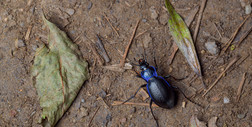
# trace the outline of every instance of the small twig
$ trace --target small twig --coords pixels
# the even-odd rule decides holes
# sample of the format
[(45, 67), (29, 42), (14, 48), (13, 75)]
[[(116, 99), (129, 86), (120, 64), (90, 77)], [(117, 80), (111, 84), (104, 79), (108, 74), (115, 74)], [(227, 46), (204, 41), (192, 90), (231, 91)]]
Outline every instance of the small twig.
[(101, 107), (98, 107), (91, 119), (88, 125), (88, 127), (92, 127), (91, 126), (92, 121), (100, 108)]
[(30, 6), (32, 4), (33, 0), (30, 0), (27, 2), (27, 6)]
[(173, 51), (171, 55), (169, 56), (168, 61), (168, 65), (170, 65), (173, 61), (176, 54), (178, 50), (178, 48), (176, 44), (174, 42), (172, 46), (173, 47)]
[(196, 42), (197, 36), (199, 29), (199, 28), (201, 21), (203, 12), (206, 4), (207, 0), (202, 0), (201, 7), (200, 6), (199, 16), (198, 17), (196, 26), (193, 37), (194, 41), (195, 42)]
[(96, 64), (97, 59), (95, 59), (92, 66), (90, 73), (91, 72), (90, 76), (91, 74), (90, 78), (90, 82), (92, 82), (93, 77), (94, 73), (94, 71)]
[(80, 37), (80, 35), (78, 35), (74, 40), (73, 42), (76, 42)]
[[(192, 78), (189, 82), (188, 84), (190, 84), (196, 80), (198, 77), (195, 72)], [(192, 85), (190, 85), (190, 86), (191, 86)]]
[(247, 37), (252, 30), (252, 25), (249, 30), (241, 37), (238, 43), (237, 47), (239, 47), (239, 46), (243, 40)]
[(119, 36), (119, 34), (115, 28), (112, 24), (109, 19), (104, 12), (104, 16), (107, 21), (115, 33)]
[(203, 97), (213, 88), (225, 73), (239, 58), (237, 57), (231, 61), (224, 70), (225, 71), (221, 72), (221, 74), (219, 76), (214, 82), (206, 91), (202, 96)]
[(188, 16), (185, 18), (185, 22), (188, 27), (190, 27), (190, 26), (196, 15), (199, 10), (199, 7), (198, 6), (196, 7), (192, 10), (190, 11)]
[(97, 39), (97, 44), (99, 48), (101, 51), (101, 55), (104, 59), (106, 63), (110, 62), (110, 59), (106, 51), (100, 38), (99, 39), (99, 35), (96, 35), (98, 40)]
[(102, 102), (102, 104), (103, 102), (105, 106), (108, 110), (109, 106), (108, 105), (103, 98), (99, 96), (97, 99), (97, 100), (101, 100)]
[(238, 60), (234, 66), (235, 67), (233, 67), (228, 71), (227, 72), (227, 73), (233, 70), (237, 67), (239, 67), (239, 65), (245, 61), (250, 55), (251, 54), (248, 54), (244, 56)]
[(239, 26), (233, 34), (231, 38), (227, 43), (225, 48), (223, 49), (222, 53), (225, 53), (228, 48), (231, 44), (235, 38), (239, 31), (246, 21), (251, 15), (248, 15), (244, 20)]
[(220, 37), (223, 38), (220, 32), (215, 23), (213, 23)]
[(25, 38), (26, 41), (29, 40), (31, 31), (32, 30), (32, 26), (29, 26), (26, 33)]
[(200, 77), (199, 75), (204, 91), (206, 88), (206, 86), (204, 82), (203, 77), (201, 74)]
[[(149, 104), (147, 103), (139, 103), (131, 102), (127, 102), (122, 105), (132, 105), (145, 106), (149, 106)], [(124, 102), (120, 101), (114, 101), (112, 104), (112, 106), (120, 105)], [(154, 107), (160, 107), (158, 105), (154, 104), (151, 105)]]
[(236, 101), (238, 102), (240, 98), (241, 94), (244, 84), (246, 77), (246, 73), (244, 73), (242, 77), (242, 79), (240, 83), (238, 88), (237, 93)]
[(238, 66), (247, 59), (250, 55), (251, 54), (247, 54), (245, 57), (244, 55), (242, 59), (241, 57), (241, 60), (237, 62), (236, 66)]
[(134, 37), (136, 38), (140, 37), (142, 35), (148, 31), (149, 30), (147, 30), (143, 31), (142, 33), (140, 33)]
[(102, 60), (95, 47), (92, 41), (85, 35), (83, 36), (85, 37), (91, 42), (88, 42), (88, 44), (91, 50), (98, 61), (99, 66), (100, 65), (103, 65), (104, 61)]
[(133, 42), (133, 40), (135, 36), (138, 25), (140, 21), (141, 20), (138, 20), (135, 27), (129, 42), (128, 43), (128, 44), (126, 48), (123, 56), (120, 61), (120, 67), (123, 67), (125, 62), (125, 60), (127, 56), (128, 52), (132, 42)]

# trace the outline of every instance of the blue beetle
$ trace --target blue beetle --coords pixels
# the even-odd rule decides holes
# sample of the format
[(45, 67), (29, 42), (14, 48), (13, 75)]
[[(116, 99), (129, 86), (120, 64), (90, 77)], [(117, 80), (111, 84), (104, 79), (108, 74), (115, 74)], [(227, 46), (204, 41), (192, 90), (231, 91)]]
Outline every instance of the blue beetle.
[(146, 60), (141, 59), (139, 60), (139, 64), (141, 71), (141, 76), (138, 75), (138, 77), (140, 77), (144, 79), (147, 83), (148, 84), (141, 85), (137, 90), (134, 95), (122, 103), (123, 104), (127, 102), (136, 96), (137, 92), (141, 89), (139, 88), (147, 87), (147, 90), (150, 97), (151, 98), (150, 105), (151, 112), (156, 122), (157, 126), (159, 126), (156, 118), (153, 113), (152, 107), (152, 101), (160, 107), (164, 108), (169, 109), (173, 108), (176, 104), (177, 100), (177, 96), (175, 91), (173, 87), (162, 77), (157, 75), (157, 72), (155, 67), (149, 65)]
[[(185, 96), (185, 94), (177, 87), (171, 86), (163, 77), (159, 76), (158, 75), (156, 70), (157, 66), (156, 64), (156, 67), (150, 66), (149, 65), (146, 60), (142, 59), (139, 60), (139, 64), (141, 71), (141, 75), (137, 75), (137, 77), (139, 77), (143, 79), (147, 82), (147, 84), (141, 85), (137, 90), (134, 95), (122, 103), (123, 104), (134, 98), (139, 90), (142, 88), (146, 87), (149, 95), (151, 99), (150, 102), (150, 107), (152, 115), (156, 122), (157, 126), (159, 126), (159, 125), (156, 118), (153, 113), (152, 106), (153, 101), (156, 104), (160, 107), (168, 109), (175, 107), (178, 97), (176, 93), (175, 89), (179, 90), (186, 99), (192, 103), (202, 108), (203, 108), (200, 104), (196, 103)], [(174, 78), (174, 79), (178, 80), (182, 80), (180, 79), (178, 79)], [(156, 63), (155, 59), (154, 58), (155, 65)]]

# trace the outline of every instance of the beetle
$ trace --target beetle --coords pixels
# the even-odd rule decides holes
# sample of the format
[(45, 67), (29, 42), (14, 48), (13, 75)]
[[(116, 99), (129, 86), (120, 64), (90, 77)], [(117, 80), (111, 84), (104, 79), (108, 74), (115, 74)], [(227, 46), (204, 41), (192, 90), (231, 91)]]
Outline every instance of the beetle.
[[(141, 85), (134, 94), (133, 96), (132, 96), (122, 103), (123, 104), (134, 98), (139, 90), (142, 88), (146, 87), (149, 95), (151, 99), (150, 102), (149, 106), (151, 110), (151, 113), (158, 127), (159, 125), (155, 116), (154, 115), (152, 108), (152, 104), (153, 102), (158, 105), (158, 106), (163, 108), (170, 109), (176, 106), (178, 96), (177, 95), (175, 89), (178, 89), (183, 95), (186, 99), (195, 104), (198, 105), (185, 96), (183, 92), (177, 87), (171, 86), (163, 77), (159, 76), (158, 75), (156, 70), (157, 66), (157, 64), (156, 67), (156, 68), (152, 66), (149, 66), (149, 64), (146, 60), (142, 59), (139, 59), (139, 64), (141, 71), (141, 75), (139, 75), (137, 76), (143, 79), (147, 82), (147, 84)], [(156, 64), (156, 60), (155, 63)]]

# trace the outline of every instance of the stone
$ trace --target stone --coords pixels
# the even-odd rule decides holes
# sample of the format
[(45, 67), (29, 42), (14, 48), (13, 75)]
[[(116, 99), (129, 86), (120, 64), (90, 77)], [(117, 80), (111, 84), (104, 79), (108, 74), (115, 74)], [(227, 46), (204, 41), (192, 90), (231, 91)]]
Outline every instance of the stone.
[(159, 20), (160, 24), (165, 25), (168, 23), (168, 15), (166, 14), (164, 14), (160, 16)]
[(1, 47), (0, 50), (0, 61), (4, 59), (4, 55), (2, 51), (1, 52)]
[(83, 99), (81, 99), (81, 103), (84, 103), (86, 101)]
[(250, 4), (249, 4), (245, 6), (245, 14), (250, 15), (248, 14), (252, 14), (251, 13), (252, 8)]
[(32, 45), (31, 44), (32, 50), (36, 51), (36, 50), (39, 46), (35, 44), (33, 44)]
[(130, 114), (132, 114), (136, 112), (136, 108), (134, 107), (130, 110)]
[(98, 94), (100, 97), (105, 98), (107, 94), (106, 93), (104, 90), (101, 90)]
[(151, 14), (151, 18), (153, 19), (157, 19), (158, 15), (156, 11), (154, 6), (151, 6), (149, 10), (150, 10)]
[(246, 0), (240, 0), (241, 6), (244, 7), (246, 6)]
[(240, 113), (242, 114), (238, 114), (237, 117), (240, 119), (242, 119), (246, 117), (246, 113)]
[(214, 55), (218, 55), (220, 51), (220, 50), (216, 44), (216, 42), (212, 41), (214, 42), (209, 42), (205, 43), (205, 47), (207, 48), (208, 52), (209, 52)]
[(144, 48), (148, 48), (149, 44), (152, 40), (151, 35), (150, 37), (150, 33), (149, 33), (145, 35), (143, 40)]
[(17, 48), (24, 47), (25, 45), (24, 41), (20, 39), (16, 39), (15, 44), (16, 49)]
[(147, 19), (142, 19), (142, 22), (146, 23), (147, 21)]
[(93, 3), (91, 2), (89, 2), (87, 7), (89, 11), (92, 7)]
[(8, 22), (8, 26), (11, 27), (15, 26), (16, 24), (17, 23), (13, 20), (11, 20)]
[(128, 120), (126, 118), (122, 118), (120, 121), (122, 123), (124, 123)]
[(72, 15), (75, 13), (75, 10), (70, 8), (66, 8), (68, 9), (65, 9), (65, 12), (71, 16)]
[(88, 115), (89, 113), (88, 114), (88, 109), (83, 107), (81, 107), (79, 113), (80, 118), (82, 118)]
[(230, 99), (228, 97), (224, 97), (223, 100), (224, 104), (226, 104), (230, 103)]

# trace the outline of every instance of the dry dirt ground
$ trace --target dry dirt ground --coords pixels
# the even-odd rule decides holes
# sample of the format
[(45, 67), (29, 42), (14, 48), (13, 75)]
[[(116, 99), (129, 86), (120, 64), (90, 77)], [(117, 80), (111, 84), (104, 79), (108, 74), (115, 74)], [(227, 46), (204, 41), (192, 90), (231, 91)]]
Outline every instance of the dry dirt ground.
[[(174, 127), (189, 126), (189, 122), (192, 115), (196, 115), (198, 119), (207, 123), (211, 117), (218, 117), (217, 124), (218, 127), (247, 127), (252, 126), (252, 84), (251, 80), (252, 68), (252, 37), (250, 33), (240, 46), (232, 50), (228, 49), (224, 55), (218, 57), (216, 62), (210, 62), (218, 56), (209, 53), (205, 47), (205, 43), (213, 41), (222, 49), (225, 44), (245, 18), (247, 16), (239, 0), (208, 0), (203, 15), (197, 40), (195, 43), (196, 47), (203, 71), (205, 84), (209, 87), (230, 62), (233, 58), (240, 56), (242, 60), (245, 56), (249, 55), (244, 61), (240, 60), (228, 70), (213, 89), (204, 97), (202, 97), (203, 92), (198, 92), (201, 86), (199, 78), (189, 84), (193, 77), (194, 73), (185, 60), (182, 54), (178, 51), (172, 63), (168, 64), (169, 58), (173, 51), (173, 41), (168, 31), (167, 21), (168, 17), (166, 10), (164, 8), (164, 2), (160, 0), (0, 0), (0, 126), (22, 126), (26, 127), (31, 126), (40, 126), (37, 122), (41, 111), (37, 94), (31, 80), (30, 71), (34, 57), (35, 51), (39, 44), (47, 41), (47, 31), (42, 21), (41, 14), (43, 10), (48, 19), (59, 26), (62, 30), (66, 31), (70, 38), (76, 42), (84, 57), (88, 62), (92, 78), (84, 84), (77, 97), (70, 108), (58, 123), (57, 126), (62, 127), (75, 127), (87, 126), (95, 112), (99, 108), (90, 126), (100, 127), (104, 126), (113, 127), (152, 127), (156, 126), (155, 122), (151, 114), (148, 106), (125, 105), (115, 106), (111, 105), (113, 101), (122, 101), (130, 97), (136, 90), (141, 85), (146, 82), (142, 79), (137, 78), (132, 70), (122, 72), (109, 71), (94, 63), (96, 61), (94, 55), (87, 44), (87, 39), (83, 38), (83, 33), (93, 41), (97, 41), (96, 34), (99, 34), (111, 60), (107, 65), (118, 64), (121, 57), (120, 52), (123, 52), (130, 38), (137, 20), (141, 19), (136, 35), (146, 31), (146, 32), (134, 40), (128, 56), (128, 60), (140, 59), (144, 53), (143, 44), (145, 48), (148, 62), (154, 66), (153, 58), (154, 54), (157, 61), (158, 68), (158, 74), (162, 76), (171, 75), (176, 78), (183, 78), (189, 76), (185, 80), (177, 81), (172, 78), (167, 79), (172, 85), (180, 87), (192, 100), (204, 106), (201, 108), (189, 102), (180, 95), (177, 106), (170, 110), (159, 108), (154, 108), (154, 113), (158, 119), (159, 123), (161, 127)], [(183, 18), (187, 18), (192, 10), (200, 6), (201, 1), (195, 0), (172, 0), (173, 5), (177, 11)], [(252, 24), (252, 20), (250, 17), (239, 32), (232, 45), (236, 45), (243, 34), (247, 32)], [(240, 100), (236, 101), (237, 90), (242, 78), (243, 73), (247, 73)], [(137, 96), (132, 102), (138, 102), (149, 103), (150, 99), (142, 100), (141, 96)], [(119, 34), (118, 36), (104, 17), (105, 13)], [(195, 32), (194, 31), (198, 14), (190, 26), (191, 33)], [(181, 106), (183, 101), (187, 102), (185, 108)], [(30, 36), (26, 36), (28, 29), (31, 29)], [(224, 99), (230, 102), (224, 103)]]

